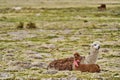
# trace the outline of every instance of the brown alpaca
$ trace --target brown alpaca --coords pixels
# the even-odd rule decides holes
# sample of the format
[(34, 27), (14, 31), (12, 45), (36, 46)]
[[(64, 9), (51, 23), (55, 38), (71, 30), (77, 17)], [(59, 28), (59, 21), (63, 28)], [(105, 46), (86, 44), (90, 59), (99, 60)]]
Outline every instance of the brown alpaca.
[[(53, 61), (48, 65), (47, 69), (51, 69), (62, 70), (71, 70), (69, 71), (73, 70), (73, 65), (74, 57), (69, 57), (71, 58), (67, 58), (55, 60)], [(75, 57), (79, 58), (79, 54), (77, 53), (75, 53), (74, 56), (77, 56)]]
[(62, 70), (72, 70), (72, 64), (74, 60), (74, 58), (72, 57), (68, 58), (67, 58), (55, 60), (50, 63), (47, 68), (47, 69), (51, 69)]
[(80, 63), (83, 58), (84, 57), (82, 57), (79, 55), (76, 56), (75, 54), (74, 56), (73, 69), (76, 70), (80, 70), (82, 72), (93, 72), (91, 73), (96, 72), (100, 72), (100, 68), (99, 65), (95, 64), (80, 64)]
[(98, 10), (106, 10), (106, 4), (101, 4), (98, 8)]

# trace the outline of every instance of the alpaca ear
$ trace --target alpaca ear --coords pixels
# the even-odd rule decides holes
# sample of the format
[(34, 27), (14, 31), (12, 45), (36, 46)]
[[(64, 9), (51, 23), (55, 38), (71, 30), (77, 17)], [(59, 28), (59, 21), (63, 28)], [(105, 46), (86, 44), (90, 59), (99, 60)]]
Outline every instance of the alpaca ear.
[(91, 44), (96, 44), (100, 45), (102, 43), (100, 41), (96, 41)]
[(74, 52), (74, 57), (75, 55), (79, 56), (78, 52)]
[(100, 41), (94, 41), (91, 45), (90, 43), (90, 47), (94, 46), (96, 44), (100, 46), (101, 45)]

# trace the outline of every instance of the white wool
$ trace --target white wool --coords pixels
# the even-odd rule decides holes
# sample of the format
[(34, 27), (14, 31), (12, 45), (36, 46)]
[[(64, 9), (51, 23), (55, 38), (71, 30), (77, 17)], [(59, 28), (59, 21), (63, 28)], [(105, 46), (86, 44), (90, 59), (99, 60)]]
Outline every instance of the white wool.
[(96, 41), (92, 43), (91, 46), (90, 53), (85, 59), (83, 63), (86, 64), (95, 64), (97, 60), (99, 52), (100, 42), (98, 41)]

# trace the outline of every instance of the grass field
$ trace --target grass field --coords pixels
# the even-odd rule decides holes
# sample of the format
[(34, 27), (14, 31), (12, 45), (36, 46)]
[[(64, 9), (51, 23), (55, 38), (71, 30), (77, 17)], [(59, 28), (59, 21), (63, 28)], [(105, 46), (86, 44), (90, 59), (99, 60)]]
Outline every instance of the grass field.
[[(3, 80), (60, 80), (120, 80), (120, 0), (63, 0), (65, 1), (59, 0), (0, 0), (0, 57), (0, 79)], [(73, 56), (73, 52), (77, 51), (82, 55), (87, 56), (89, 52), (90, 48), (90, 44), (95, 41), (101, 41), (101, 47), (99, 57), (97, 62), (100, 66), (102, 70), (100, 73), (90, 73), (86, 72), (82, 73), (79, 71), (50, 71), (46, 69), (47, 66), (52, 60), (62, 58)], [(107, 4), (107, 9), (103, 11), (100, 11), (96, 8), (103, 3)], [(26, 27), (29, 22), (35, 23), (37, 27), (36, 29), (27, 29)], [(24, 23), (24, 29), (18, 29), (17, 27), (20, 21)], [(21, 9), (15, 11), (14, 7), (20, 7)]]

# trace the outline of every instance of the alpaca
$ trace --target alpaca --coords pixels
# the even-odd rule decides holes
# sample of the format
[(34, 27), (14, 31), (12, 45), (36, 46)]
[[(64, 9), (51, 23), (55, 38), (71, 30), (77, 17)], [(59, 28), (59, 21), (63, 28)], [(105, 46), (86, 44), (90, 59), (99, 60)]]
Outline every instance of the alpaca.
[(74, 70), (80, 70), (82, 72), (93, 72), (91, 73), (96, 72), (100, 72), (100, 68), (99, 65), (95, 64), (82, 64), (80, 63), (83, 58), (84, 57), (82, 57), (79, 55), (74, 55), (73, 69)]
[(90, 49), (90, 54), (84, 59), (85, 60), (80, 63), (89, 64), (95, 64), (96, 63), (99, 52), (100, 46), (100, 42), (98, 41), (96, 41), (92, 43)]
[[(50, 63), (47, 68), (47, 69), (51, 69), (62, 70), (71, 70), (69, 71), (73, 70), (72, 66), (74, 59), (73, 57), (69, 57), (71, 58), (67, 58), (55, 60)], [(73, 55), (75, 56), (79, 56), (79, 54), (77, 52)]]
[[(67, 58), (55, 60), (50, 63), (49, 64), (47, 68), (47, 69), (51, 69), (64, 70), (72, 70), (73, 68), (72, 63), (73, 65), (74, 57), (69, 57), (71, 58)], [(85, 57), (82, 58), (81, 63), (82, 64), (92, 64), (96, 63), (98, 54), (99, 52), (100, 46), (100, 42), (97, 41), (95, 42), (91, 45), (90, 54), (89, 53), (88, 57), (85, 58)], [(76, 56), (78, 54), (76, 51)], [(69, 67), (69, 68), (68, 69), (68, 67)]]
[(103, 11), (101, 10), (106, 10), (106, 4), (101, 4), (98, 8), (97, 6), (98, 10)]

